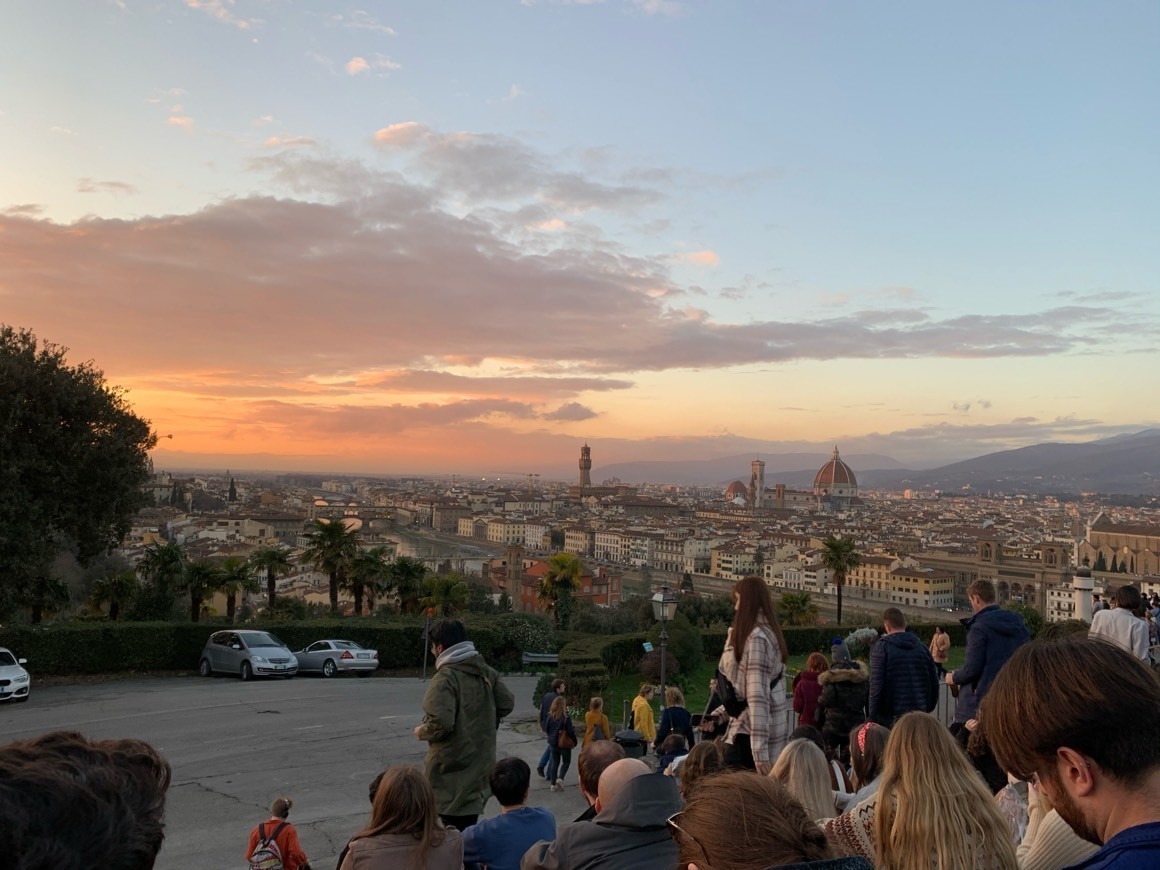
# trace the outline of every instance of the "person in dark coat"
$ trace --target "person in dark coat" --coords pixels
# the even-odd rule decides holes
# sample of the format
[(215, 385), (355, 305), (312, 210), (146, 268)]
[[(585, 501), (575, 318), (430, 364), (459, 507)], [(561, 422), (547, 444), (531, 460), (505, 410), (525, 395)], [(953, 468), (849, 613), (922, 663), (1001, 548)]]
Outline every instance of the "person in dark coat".
[(433, 789), (439, 814), (444, 824), (461, 830), (477, 821), (491, 793), (488, 777), (496, 756), (496, 734), (500, 721), (514, 710), (514, 698), (495, 670), (488, 666), (467, 636), (465, 625), (458, 620), (446, 619), (435, 623), (427, 636), (436, 656), (436, 669), (422, 700), (423, 722), (413, 730), (416, 738), (429, 744), (425, 761), (425, 774)]
[(953, 686), (971, 685), (974, 691), (966, 695), (960, 695), (956, 709), (956, 717), (966, 721), (976, 717), (979, 704), (983, 699), (1001, 668), (1019, 647), (1030, 640), (1030, 634), (1019, 613), (998, 608), (994, 583), (988, 580), (976, 580), (967, 589), (968, 598), (975, 615), (963, 623), (967, 630), (967, 639), (964, 666), (946, 676), (946, 684)]
[(905, 713), (913, 711), (930, 712), (938, 703), (938, 671), (928, 648), (912, 633), (907, 630), (907, 621), (899, 609), (891, 607), (884, 610), (883, 619), (886, 632), (872, 647), (870, 657), (869, 719), (888, 728)]
[[(550, 709), (546, 727), (550, 751), (550, 759), (547, 771), (552, 791), (563, 791), (563, 780), (571, 761), (571, 751), (579, 744), (573, 723), (567, 710), (565, 698), (561, 694), (553, 703)], [(562, 735), (566, 735), (568, 745), (561, 745), (563, 740)]]
[(667, 821), (682, 808), (682, 802), (675, 778), (653, 775), (648, 765), (639, 759), (622, 759), (611, 764), (601, 776), (598, 788), (598, 811), (591, 823), (572, 824), (558, 829), (556, 840), (537, 843), (526, 852), (520, 864), (521, 870), (564, 870), (582, 867), (600, 867), (606, 870), (672, 870), (677, 864), (678, 848), (671, 836)]
[(818, 726), (827, 745), (833, 749), (844, 765), (849, 763), (849, 734), (854, 727), (866, 721), (869, 689), (869, 674), (865, 667), (859, 663), (839, 659), (834, 661), (830, 669), (818, 677), (821, 690), (818, 702)]
[(709, 681), (710, 696), (700, 720), (699, 729), (701, 733), (700, 739), (711, 741), (725, 735), (728, 728), (728, 722), (726, 718), (719, 722), (710, 715), (712, 711), (719, 709), (722, 705), (722, 701), (717, 689), (716, 679), (714, 678)]
[[(559, 697), (563, 696), (566, 688), (565, 681), (558, 678), (552, 681), (549, 691), (544, 694), (540, 702), (539, 725), (547, 738), (547, 721), (552, 704)], [(536, 769), (537, 776), (546, 777), (546, 768), (550, 759), (551, 746), (550, 741), (546, 745)]]
[(695, 741), (691, 720), (691, 715), (685, 706), (685, 699), (680, 689), (675, 686), (667, 686), (665, 693), (665, 699), (666, 705), (661, 718), (653, 745), (658, 751), (662, 745), (666, 737), (674, 733), (684, 737), (687, 747), (691, 747)]

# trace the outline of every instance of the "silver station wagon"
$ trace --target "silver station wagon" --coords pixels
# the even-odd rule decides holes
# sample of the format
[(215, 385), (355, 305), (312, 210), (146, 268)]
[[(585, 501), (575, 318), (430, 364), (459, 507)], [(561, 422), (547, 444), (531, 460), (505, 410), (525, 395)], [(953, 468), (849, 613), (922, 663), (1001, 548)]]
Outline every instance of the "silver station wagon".
[(257, 676), (278, 676), (289, 678), (295, 676), (298, 670), (298, 663), (293, 653), (274, 635), (264, 631), (248, 630), (227, 630), (214, 633), (207, 642), (202, 652), (199, 664), (199, 671), (202, 676), (208, 677), (217, 674), (239, 675), (242, 680), (250, 680)]

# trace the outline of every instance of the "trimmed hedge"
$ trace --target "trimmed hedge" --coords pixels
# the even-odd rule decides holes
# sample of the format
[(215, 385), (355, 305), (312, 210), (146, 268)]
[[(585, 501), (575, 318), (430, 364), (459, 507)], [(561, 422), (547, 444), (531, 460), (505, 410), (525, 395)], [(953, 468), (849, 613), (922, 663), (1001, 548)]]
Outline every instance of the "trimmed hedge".
[[(230, 628), (221, 623), (121, 622), (79, 622), (37, 626), (19, 626), (0, 629), (0, 643), (27, 660), (36, 674), (83, 674), (141, 670), (194, 670), (207, 639), (213, 632)], [(378, 650), (381, 668), (388, 670), (418, 668), (422, 666), (424, 619), (397, 617), (388, 622), (375, 618), (326, 619), (295, 622), (248, 623), (238, 629), (271, 631), (294, 651), (326, 637), (343, 637)], [(610, 678), (639, 669), (646, 634), (580, 635), (570, 632), (559, 652), (559, 674), (569, 681), (569, 698), (586, 707), (589, 697), (602, 693)], [(509, 614), (496, 617), (471, 616), (466, 620), (470, 637), (488, 662), (500, 670), (519, 670), (524, 645), (542, 646), (544, 633), (535, 625), (525, 624), (542, 618)], [(816, 651), (829, 652), (831, 637), (847, 634), (852, 627), (787, 627), (784, 632), (791, 656)], [(726, 640), (725, 629), (702, 629), (701, 634), (705, 660), (717, 661)], [(965, 629), (957, 622), (944, 626), (956, 646), (965, 644)], [(933, 625), (910, 626), (928, 644), (933, 632)]]
[[(203, 647), (212, 633), (232, 627), (222, 623), (120, 622), (77, 622), (35, 626), (19, 626), (0, 629), (0, 645), (10, 648), (18, 657), (26, 658), (33, 673), (48, 675), (86, 674), (149, 670), (196, 670)], [(262, 630), (271, 632), (293, 650), (299, 650), (319, 639), (341, 637), (378, 650), (381, 669), (420, 669), (423, 661), (425, 620), (407, 617), (386, 622), (375, 618), (349, 618), (286, 622), (257, 622), (234, 626), (237, 630)], [(488, 662), (501, 671), (520, 668), (522, 645), (540, 634), (528, 631), (522, 620), (473, 616), (466, 620), (470, 638)]]

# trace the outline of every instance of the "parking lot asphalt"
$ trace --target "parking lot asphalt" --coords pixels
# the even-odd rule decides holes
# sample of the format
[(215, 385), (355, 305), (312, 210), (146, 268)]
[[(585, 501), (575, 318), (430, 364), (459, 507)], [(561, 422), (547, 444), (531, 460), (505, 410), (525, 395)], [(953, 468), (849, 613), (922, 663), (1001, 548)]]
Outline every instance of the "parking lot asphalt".
[[(290, 817), (316, 870), (331, 867), (350, 836), (367, 821), (369, 810), (367, 786), (386, 765), (421, 764), (427, 747), (411, 733), (421, 719), (420, 704), (426, 683), (416, 678), (357, 679), (354, 675), (332, 679), (301, 676), (291, 680), (260, 680), (249, 683), (226, 677), (135, 678), (89, 685), (36, 687), (28, 703), (0, 705), (0, 741), (7, 742), (57, 730), (77, 730), (91, 738), (135, 737), (150, 742), (166, 756), (174, 770), (167, 801), (165, 842), (156, 866), (161, 870), (211, 870), (241, 867), (250, 828), (267, 818), (271, 800), (285, 794), (295, 801)], [(497, 733), (497, 755), (522, 757), (533, 769), (530, 805), (549, 807), (561, 824), (571, 821), (587, 806), (578, 789), (575, 750), (564, 792), (554, 793), (533, 772), (545, 743), (536, 726), (537, 710), (532, 698), (536, 676), (505, 676), (518, 707)], [(492, 798), (483, 815), (497, 815), (499, 807)]]

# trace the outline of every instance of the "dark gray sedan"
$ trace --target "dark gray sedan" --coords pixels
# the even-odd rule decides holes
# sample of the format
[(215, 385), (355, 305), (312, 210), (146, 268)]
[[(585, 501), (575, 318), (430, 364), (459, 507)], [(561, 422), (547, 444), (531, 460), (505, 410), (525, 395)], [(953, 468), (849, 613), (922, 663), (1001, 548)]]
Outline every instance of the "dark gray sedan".
[(379, 665), (377, 650), (364, 648), (355, 641), (336, 639), (327, 639), (313, 643), (303, 650), (294, 653), (300, 673), (317, 672), (327, 677), (333, 677), (342, 672), (355, 672), (361, 677), (369, 676)]

